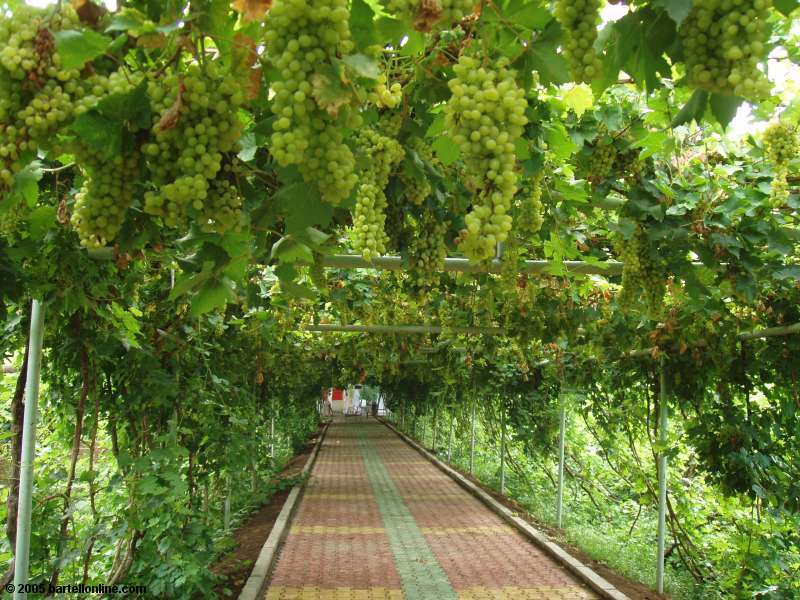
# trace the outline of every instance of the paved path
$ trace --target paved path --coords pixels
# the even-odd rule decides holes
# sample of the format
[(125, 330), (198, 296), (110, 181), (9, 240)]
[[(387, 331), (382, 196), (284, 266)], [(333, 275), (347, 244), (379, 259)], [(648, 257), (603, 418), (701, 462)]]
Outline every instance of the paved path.
[(566, 571), (388, 429), (375, 421), (358, 419), (331, 424), (265, 595), (266, 600), (374, 600), (378, 599), (439, 600), (520, 599), (590, 599), (598, 598)]

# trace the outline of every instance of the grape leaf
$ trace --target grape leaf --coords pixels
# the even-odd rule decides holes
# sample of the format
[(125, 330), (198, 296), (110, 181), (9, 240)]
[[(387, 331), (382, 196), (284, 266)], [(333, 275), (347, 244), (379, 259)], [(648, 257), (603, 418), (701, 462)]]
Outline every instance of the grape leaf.
[(339, 73), (333, 65), (321, 65), (311, 77), (312, 89), (312, 94), (316, 101), (319, 107), (326, 111), (332, 116), (337, 116), (340, 108), (351, 101), (351, 90), (343, 84)]
[(647, 90), (652, 91), (660, 85), (659, 75), (668, 79), (672, 76), (671, 67), (664, 57), (666, 50), (675, 42), (676, 30), (674, 22), (662, 13), (657, 13), (648, 7), (629, 14), (614, 23), (612, 34), (612, 60), (623, 70), (636, 80), (637, 84), (645, 86)]
[(53, 34), (58, 54), (61, 56), (63, 68), (68, 69), (80, 69), (88, 62), (103, 54), (112, 42), (112, 38), (103, 35), (91, 30), (78, 31), (74, 30), (63, 30)]
[(31, 237), (34, 241), (38, 241), (42, 239), (50, 228), (56, 221), (56, 206), (47, 205), (38, 207), (31, 212), (27, 219), (29, 230)]
[(217, 281), (211, 281), (204, 285), (191, 300), (190, 313), (193, 316), (199, 316), (216, 309), (224, 307), (228, 301), (235, 300), (235, 294), (233, 290), (232, 282), (225, 277), (221, 280)]
[(7, 201), (0, 201), (0, 212), (15, 205), (19, 202), (24, 202), (29, 207), (34, 207), (39, 197), (39, 187), (38, 183), (42, 177), (41, 165), (38, 161), (34, 161), (15, 175), (12, 188)]
[(441, 136), (434, 141), (431, 145), (431, 147), (445, 166), (449, 166), (459, 159), (460, 153), (459, 148), (449, 136)]
[(594, 97), (591, 88), (585, 84), (571, 85), (567, 90), (562, 93), (562, 99), (569, 109), (573, 110), (579, 118), (593, 105)]
[(308, 246), (299, 242), (290, 236), (286, 235), (274, 244), (271, 251), (271, 259), (275, 259), (279, 260), (283, 263), (292, 263), (299, 262), (307, 264), (313, 264), (314, 260), (312, 251)]
[(692, 6), (692, 0), (652, 0), (651, 5), (663, 8), (674, 22), (679, 26), (685, 19), (688, 16)]
[(377, 61), (361, 53), (343, 57), (342, 61), (359, 77), (370, 79), (377, 79), (380, 75), (380, 68)]
[(234, 10), (240, 13), (245, 22), (259, 21), (264, 17), (269, 10), (272, 4), (272, 0), (234, 0), (231, 4)]
[(536, 3), (525, 2), (524, 0), (520, 0), (513, 3), (509, 8), (508, 20), (516, 25), (530, 29), (536, 30), (543, 29), (549, 22), (553, 20), (553, 15), (544, 7)]
[(797, 0), (773, 0), (773, 3), (776, 9), (786, 16), (789, 17), (793, 11), (800, 7), (800, 2)]
[(533, 71), (538, 72), (541, 83), (545, 85), (552, 83), (557, 85), (569, 82), (569, 70), (566, 60), (557, 50), (561, 41), (561, 29), (556, 21), (552, 21), (538, 37), (537, 35), (528, 47), (528, 51), (524, 54), (526, 75)]
[(334, 213), (333, 207), (328, 203), (322, 201), (318, 192), (314, 186), (309, 186), (305, 183), (298, 182), (294, 184), (283, 186), (275, 195), (274, 199), (276, 205), (286, 217), (286, 231), (291, 234), (305, 231), (307, 227), (315, 225), (325, 227), (330, 223)]
[(718, 94), (712, 94), (710, 98), (710, 105), (712, 114), (725, 130), (737, 113), (739, 107), (744, 101), (742, 98)]
[(701, 122), (706, 111), (708, 103), (709, 96), (708, 92), (701, 90), (696, 90), (689, 100), (679, 112), (671, 124), (673, 128), (684, 124), (689, 123), (693, 120)]
[(351, 4), (350, 18), (349, 23), (352, 37), (358, 49), (364, 49), (379, 42), (374, 19), (375, 14), (371, 7), (362, 0), (353, 0)]

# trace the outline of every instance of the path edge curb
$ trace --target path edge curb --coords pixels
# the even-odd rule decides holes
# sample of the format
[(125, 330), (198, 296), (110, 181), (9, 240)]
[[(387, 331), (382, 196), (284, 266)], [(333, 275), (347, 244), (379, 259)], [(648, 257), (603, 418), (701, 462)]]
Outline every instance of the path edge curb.
[(272, 571), (278, 555), (278, 550), (284, 541), (288, 533), (290, 524), (294, 516), (307, 481), (307, 476), (315, 464), (320, 448), (332, 421), (327, 421), (301, 473), (302, 481), (292, 488), (278, 516), (268, 537), (259, 553), (258, 557), (248, 578), (238, 597), (238, 600), (256, 600), (260, 597)]
[(589, 567), (571, 555), (563, 548), (551, 540), (543, 533), (515, 514), (512, 510), (501, 504), (490, 495), (437, 457), (385, 419), (375, 419), (394, 432), (404, 441), (454, 480), (463, 488), (487, 506), (487, 507), (567, 569), (574, 576), (604, 598), (612, 600), (629, 600), (631, 599)]

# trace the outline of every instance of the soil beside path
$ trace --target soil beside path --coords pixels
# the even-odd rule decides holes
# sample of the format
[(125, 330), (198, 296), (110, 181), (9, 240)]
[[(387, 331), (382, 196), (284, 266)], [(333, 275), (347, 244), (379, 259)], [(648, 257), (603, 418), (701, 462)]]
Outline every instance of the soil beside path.
[[(271, 532), (275, 522), (293, 486), (289, 486), (274, 493), (265, 504), (239, 526), (233, 533), (235, 549), (219, 558), (209, 569), (215, 574), (225, 578), (214, 587), (214, 592), (218, 598), (237, 598), (246, 582), (264, 544)], [(325, 427), (321, 425), (310, 437), (302, 451), (290, 459), (283, 468), (274, 478), (274, 482), (295, 477), (301, 473), (313, 450), (315, 443)]]

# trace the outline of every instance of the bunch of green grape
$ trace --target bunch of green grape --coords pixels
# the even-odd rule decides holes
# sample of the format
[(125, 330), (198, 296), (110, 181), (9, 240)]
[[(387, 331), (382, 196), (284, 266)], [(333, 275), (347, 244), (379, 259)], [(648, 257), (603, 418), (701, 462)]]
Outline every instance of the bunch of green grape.
[(612, 139), (607, 136), (602, 136), (597, 138), (594, 144), (589, 166), (589, 173), (588, 180), (595, 184), (606, 180), (611, 174), (618, 156), (617, 149)]
[(199, 217), (200, 229), (205, 232), (222, 233), (239, 230), (242, 224), (242, 210), (243, 202), (242, 197), (236, 185), (227, 179), (219, 177), (211, 181), (207, 196), (199, 210)]
[(630, 185), (634, 185), (640, 181), (644, 168), (644, 161), (641, 160), (639, 151), (633, 147), (629, 149), (618, 153), (614, 166), (614, 169), (623, 174), (626, 182)]
[(797, 129), (788, 123), (776, 121), (767, 128), (763, 135), (764, 145), (768, 159), (773, 164), (774, 174), (772, 185), (771, 199), (773, 206), (779, 207), (785, 204), (789, 197), (788, 177), (790, 162), (800, 155), (798, 148), (800, 141)]
[(381, 74), (369, 94), (369, 102), (380, 108), (385, 108), (394, 109), (402, 102), (402, 88), (400, 83), (396, 82), (389, 85), (386, 74)]
[(620, 260), (624, 263), (622, 281), (622, 290), (618, 299), (620, 306), (624, 309), (630, 309), (643, 302), (650, 315), (655, 317), (663, 312), (663, 302), (666, 289), (666, 283), (663, 277), (664, 268), (652, 259), (646, 233), (642, 225), (638, 225), (631, 239), (618, 239), (618, 248)]
[(238, 109), (244, 102), (244, 94), (234, 76), (230, 74), (224, 74), (215, 62), (203, 66), (191, 65), (185, 73), (170, 75), (162, 79), (149, 82), (149, 93), (154, 109), (152, 140), (144, 146), (150, 172), (157, 189), (146, 192), (144, 210), (149, 214), (161, 217), (168, 226), (175, 227), (184, 222), (188, 216), (199, 215), (206, 225), (209, 218), (213, 221), (226, 221), (226, 214), (214, 215), (213, 208), (207, 206), (211, 186), (222, 166), (224, 154), (235, 149), (241, 136), (243, 127), (238, 117)]
[(478, 60), (470, 56), (462, 56), (454, 67), (455, 77), (448, 83), (453, 94), (445, 107), (445, 123), (463, 158), (469, 178), (465, 183), (476, 194), (471, 212), (465, 216), (467, 228), (461, 232), (459, 248), (470, 260), (483, 260), (493, 257), (497, 243), (505, 241), (512, 226), (512, 219), (508, 213), (517, 188), (515, 143), (521, 136), (527, 120), (525, 113), (527, 106), (524, 90), (517, 85), (514, 72), (508, 68), (508, 59), (502, 58), (492, 66), (482, 66)]
[[(270, 150), (280, 166), (301, 165), (304, 180), (317, 184), (324, 199), (332, 204), (338, 204), (348, 197), (357, 180), (353, 154), (339, 130), (342, 125), (355, 129), (360, 126), (360, 116), (355, 111), (341, 110), (348, 118), (343, 121), (318, 105), (314, 97), (315, 86), (325, 84), (316, 70), (338, 56), (349, 53), (354, 47), (349, 30), (348, 0), (276, 0), (269, 13), (264, 36), (267, 59), (277, 71), (280, 78), (272, 84), (271, 109), (276, 118), (273, 127)], [(390, 88), (387, 99), (394, 98)]]
[(557, 0), (555, 14), (565, 33), (566, 38), (562, 48), (563, 54), (569, 63), (572, 77), (575, 82), (591, 82), (601, 71), (601, 61), (594, 48), (598, 35), (597, 27), (601, 19), (600, 14), (601, 0)]
[(528, 193), (523, 194), (518, 205), (517, 230), (528, 236), (532, 236), (538, 234), (543, 224), (543, 206), (542, 201), (544, 178), (545, 174), (543, 169), (532, 177), (530, 181)]
[(103, 247), (115, 239), (124, 222), (127, 210), (135, 199), (135, 188), (132, 182), (139, 180), (141, 165), (141, 156), (139, 152), (134, 152), (127, 156), (105, 157), (86, 147), (77, 147), (75, 153), (85, 177), (83, 184), (75, 197), (75, 204), (71, 219), (72, 225), (78, 233), (81, 245), (90, 248)]
[(441, 220), (433, 210), (426, 208), (415, 222), (409, 233), (412, 237), (408, 249), (408, 257), (410, 270), (409, 275), (410, 279), (415, 286), (422, 289), (435, 287), (439, 280), (447, 253), (447, 249), (445, 237), (448, 229), (448, 223)]
[(392, 110), (390, 111), (386, 111), (381, 114), (378, 126), (381, 132), (385, 135), (396, 138), (400, 133), (405, 122), (406, 116), (402, 110)]
[(0, 195), (12, 186), (14, 175), (24, 168), (27, 156), (32, 156), (41, 145), (47, 145), (59, 128), (73, 118), (73, 95), (81, 91), (77, 82), (81, 73), (76, 69), (63, 69), (60, 55), (56, 53), (53, 32), (75, 28), (79, 25), (77, 15), (71, 6), (36, 8), (22, 4), (9, 13), (0, 13)]
[(768, 97), (771, 92), (771, 85), (766, 75), (758, 66), (766, 60), (768, 52), (770, 0), (754, 0), (750, 2), (726, 0), (695, 0), (689, 14), (680, 27), (680, 36), (685, 50), (687, 77), (691, 86), (712, 92), (757, 100)]
[(405, 152), (396, 140), (382, 135), (373, 129), (364, 129), (357, 134), (356, 139), (365, 154), (367, 167), (361, 176), (360, 182), (357, 188), (356, 205), (354, 210), (351, 237), (353, 247), (363, 255), (365, 259), (369, 260), (384, 254), (388, 240), (385, 230), (387, 202), (385, 192), (393, 166), (401, 161)]

